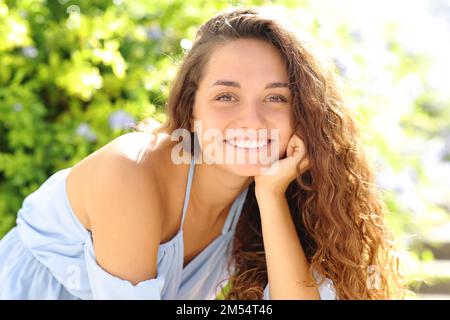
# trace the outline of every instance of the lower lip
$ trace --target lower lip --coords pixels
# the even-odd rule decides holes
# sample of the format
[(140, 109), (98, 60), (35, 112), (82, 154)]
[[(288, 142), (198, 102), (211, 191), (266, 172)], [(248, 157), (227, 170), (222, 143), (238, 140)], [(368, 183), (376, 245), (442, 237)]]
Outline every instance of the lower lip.
[(259, 151), (263, 149), (264, 149), (270, 145), (271, 141), (271, 140), (265, 145), (261, 147), (253, 148), (239, 147), (234, 145), (230, 143), (226, 140), (224, 140), (225, 143), (230, 146), (238, 150), (247, 151)]

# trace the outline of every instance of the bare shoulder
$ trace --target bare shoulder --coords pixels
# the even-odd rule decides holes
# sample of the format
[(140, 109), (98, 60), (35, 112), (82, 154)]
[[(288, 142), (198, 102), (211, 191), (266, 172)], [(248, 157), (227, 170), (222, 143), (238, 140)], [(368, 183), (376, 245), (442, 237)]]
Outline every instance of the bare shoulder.
[(156, 135), (151, 133), (135, 132), (131, 132), (120, 136), (116, 138), (109, 143), (103, 147), (104, 154), (106, 155), (123, 157), (133, 161), (139, 162), (141, 153), (145, 150), (153, 150), (157, 139)]
[(88, 195), (86, 186), (99, 166), (109, 160), (112, 161), (127, 162), (122, 160), (138, 161), (140, 156), (145, 149), (152, 149), (155, 138), (151, 133), (132, 132), (119, 136), (86, 157), (73, 166), (67, 177), (66, 187), (68, 199), (75, 214), (86, 229), (90, 230), (91, 228), (86, 206)]
[(78, 193), (80, 209), (93, 236), (95, 255), (100, 266), (111, 274), (130, 281), (136, 283), (156, 276), (157, 255), (161, 236), (161, 227), (162, 223), (160, 197), (154, 172), (149, 165), (156, 140), (154, 135), (148, 133), (132, 132), (120, 136), (79, 162), (73, 169), (73, 184), (71, 189), (74, 195)]
[(95, 210), (89, 210), (91, 206), (96, 204), (100, 200), (96, 196), (106, 191), (110, 192), (119, 191), (126, 195), (129, 193), (134, 195), (133, 200), (140, 200), (143, 202), (147, 200), (157, 200), (152, 198), (153, 193), (150, 194), (146, 191), (156, 191), (155, 182), (154, 170), (149, 162), (152, 155), (154, 142), (154, 137), (150, 135), (136, 132), (131, 132), (118, 137), (97, 151), (98, 155), (92, 154), (92, 159), (85, 158), (89, 162), (89, 168), (86, 172), (85, 180), (88, 191), (85, 198), (85, 207), (89, 216), (95, 215)]

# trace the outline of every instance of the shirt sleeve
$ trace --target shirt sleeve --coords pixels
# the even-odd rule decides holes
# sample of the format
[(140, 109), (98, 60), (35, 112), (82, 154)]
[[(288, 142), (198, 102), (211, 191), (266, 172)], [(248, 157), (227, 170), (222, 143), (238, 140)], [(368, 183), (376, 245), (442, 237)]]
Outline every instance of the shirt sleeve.
[(161, 300), (161, 294), (165, 281), (165, 275), (157, 273), (156, 278), (145, 280), (133, 285), (130, 281), (119, 278), (109, 273), (100, 266), (96, 261), (91, 234), (87, 234), (86, 238), (84, 252), (86, 262), (86, 266), (92, 293), (92, 299), (99, 299), (107, 300), (111, 299), (124, 300), (130, 299), (137, 300)]
[[(322, 284), (318, 287), (320, 298), (322, 300), (336, 300), (336, 294), (335, 289), (333, 283), (329, 278), (325, 278), (325, 279)], [(270, 295), (269, 288), (269, 284), (268, 282), (264, 290), (263, 296), (263, 300), (271, 300)], [(313, 272), (313, 274), (317, 283), (319, 282), (319, 275), (317, 272)]]

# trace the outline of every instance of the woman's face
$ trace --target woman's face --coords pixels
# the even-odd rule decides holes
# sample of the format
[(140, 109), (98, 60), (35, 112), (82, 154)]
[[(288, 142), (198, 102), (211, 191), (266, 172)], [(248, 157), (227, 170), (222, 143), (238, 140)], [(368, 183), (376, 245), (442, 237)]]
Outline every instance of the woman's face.
[(203, 161), (211, 163), (214, 159), (216, 164), (237, 175), (244, 176), (253, 176), (261, 174), (261, 168), (284, 156), (288, 142), (293, 133), (293, 123), (291, 95), (288, 85), (288, 74), (283, 61), (276, 48), (264, 41), (253, 39), (238, 39), (216, 46), (210, 57), (196, 93), (193, 112), (195, 127), (191, 129), (196, 131), (201, 142)]

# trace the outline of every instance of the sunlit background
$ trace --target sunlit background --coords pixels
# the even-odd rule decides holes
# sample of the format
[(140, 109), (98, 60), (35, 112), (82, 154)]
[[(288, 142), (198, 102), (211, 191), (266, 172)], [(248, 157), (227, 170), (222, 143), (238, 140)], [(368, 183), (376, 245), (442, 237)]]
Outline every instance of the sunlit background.
[(219, 10), (235, 5), (270, 5), (275, 10), (286, 10), (293, 18), (294, 24), (310, 33), (334, 63), (344, 87), (347, 105), (356, 112), (369, 153), (377, 168), (377, 182), (382, 191), (389, 211), (387, 219), (398, 240), (413, 294), (408, 299), (450, 299), (450, 0), (339, 1), (335, 0), (293, 1), (220, 1), (86, 0), (82, 1), (52, 0), (0, 0), (0, 238), (15, 225), (16, 214), (25, 196), (34, 191), (55, 171), (72, 166), (86, 156), (114, 138), (130, 130), (139, 120), (151, 116), (160, 121), (164, 120), (163, 109), (170, 83), (185, 52), (189, 50), (199, 25)]

